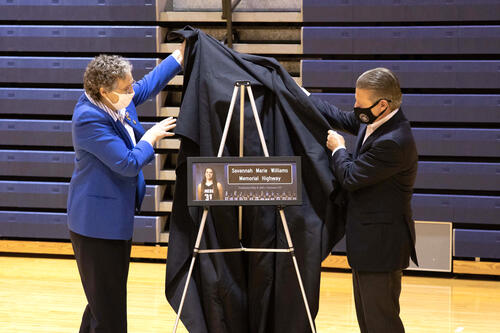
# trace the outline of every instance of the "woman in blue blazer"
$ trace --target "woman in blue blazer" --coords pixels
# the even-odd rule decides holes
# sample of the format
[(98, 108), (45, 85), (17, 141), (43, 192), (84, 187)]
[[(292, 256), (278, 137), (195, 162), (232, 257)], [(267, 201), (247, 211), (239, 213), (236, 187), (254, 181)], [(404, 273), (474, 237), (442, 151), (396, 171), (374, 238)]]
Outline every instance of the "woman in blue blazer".
[(131, 72), (133, 66), (125, 59), (118, 56), (101, 55), (93, 59), (87, 67), (84, 76), (84, 92), (76, 104), (72, 120), (72, 136), (75, 153), (75, 166), (70, 185), (67, 207), (70, 235), (81, 279), (88, 303), (83, 315), (80, 332), (127, 332), (126, 289), (135, 211), (139, 211), (145, 192), (145, 184), (142, 168), (154, 158), (154, 144), (162, 138), (174, 135), (171, 131), (175, 126), (175, 120), (171, 117), (160, 122), (146, 132), (139, 122), (136, 107), (161, 91), (166, 85), (181, 69), (183, 50), (182, 46), (138, 82), (134, 81)]

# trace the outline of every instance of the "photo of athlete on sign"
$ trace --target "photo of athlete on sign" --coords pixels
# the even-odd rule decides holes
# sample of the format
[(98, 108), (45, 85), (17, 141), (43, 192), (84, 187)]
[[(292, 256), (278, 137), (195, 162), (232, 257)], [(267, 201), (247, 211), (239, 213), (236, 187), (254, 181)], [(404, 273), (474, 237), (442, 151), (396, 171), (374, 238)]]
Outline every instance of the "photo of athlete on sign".
[(198, 184), (197, 190), (198, 196), (198, 200), (206, 200), (204, 201), (213, 200), (221, 200), (222, 198), (223, 189), (221, 183), (217, 182), (217, 179), (215, 171), (212, 168), (208, 167), (205, 170), (203, 178), (200, 184)]

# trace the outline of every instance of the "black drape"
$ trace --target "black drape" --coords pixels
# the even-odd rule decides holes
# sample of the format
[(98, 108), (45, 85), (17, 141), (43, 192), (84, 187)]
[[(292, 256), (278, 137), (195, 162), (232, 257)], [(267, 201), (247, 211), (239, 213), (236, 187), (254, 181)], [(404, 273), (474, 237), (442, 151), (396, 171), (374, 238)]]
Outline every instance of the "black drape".
[[(169, 34), (169, 38), (184, 37), (187, 41), (184, 62), (184, 75), (183, 98), (175, 132), (182, 138), (176, 172), (176, 187), (170, 224), (170, 232), (166, 279), (166, 296), (174, 309), (178, 309), (202, 212), (200, 208), (187, 207), (187, 183), (186, 156), (216, 156), (236, 80), (250, 80), (270, 156), (302, 156), (303, 205), (284, 208), (309, 303), (314, 318), (318, 310), (321, 261), (329, 254), (334, 244), (343, 236), (343, 222), (337, 217), (339, 209), (330, 198), (335, 197), (334, 178), (329, 168), (329, 154), (325, 147), (328, 124), (301, 89), (275, 59), (237, 53), (200, 31), (186, 26), (183, 30)], [(239, 333), (310, 332), (309, 325), (292, 261), (289, 253), (201, 254), (197, 259), (181, 319), (190, 332)], [(287, 244), (276, 206), (258, 207), (244, 207), (243, 214), (243, 245), (247, 247), (271, 247), (286, 248)], [(218, 248), (239, 247), (237, 207), (211, 207), (200, 248)], [(262, 156), (263, 154), (248, 97), (245, 104), (245, 156)], [(224, 150), (224, 156), (237, 156), (239, 137), (239, 96)]]

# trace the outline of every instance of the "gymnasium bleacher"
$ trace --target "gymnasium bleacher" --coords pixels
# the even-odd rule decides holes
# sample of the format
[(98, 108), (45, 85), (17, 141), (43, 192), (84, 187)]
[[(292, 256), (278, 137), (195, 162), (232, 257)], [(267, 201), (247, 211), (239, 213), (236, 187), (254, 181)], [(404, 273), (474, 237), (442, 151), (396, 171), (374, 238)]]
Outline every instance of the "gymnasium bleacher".
[[(420, 222), (449, 222), (453, 230), (452, 239), (453, 265), (451, 270), (456, 273), (472, 271), (485, 274), (499, 274), (498, 269), (491, 269), (499, 259), (500, 191), (500, 128), (500, 38), (498, 22), (500, 15), (500, 2), (488, 0), (468, 1), (429, 1), (407, 0), (393, 1), (303, 0), (303, 20), (302, 43), (304, 56), (301, 67), (302, 85), (345, 110), (350, 110), (354, 101), (353, 95), (347, 92), (361, 73), (370, 68), (381, 66), (389, 68), (398, 75), (404, 93), (403, 108), (412, 125), (420, 159), (413, 201), (414, 218)], [(426, 237), (419, 237), (419, 223), (417, 223), (417, 250), (430, 255), (430, 246), (426, 249)], [(345, 244), (340, 243), (334, 250), (345, 251)], [(355, 140), (351, 137), (347, 141), (352, 146)], [(440, 257), (437, 253), (429, 256), (433, 259)]]
[(304, 87), (337, 88), (349, 87), (361, 73), (371, 68), (378, 67), (386, 67), (393, 71), (398, 77), (402, 86), (406, 88), (433, 89), (495, 89), (500, 81), (500, 61), (489, 60), (384, 60), (302, 60), (302, 82)]
[[(403, 109), (412, 124), (420, 159), (413, 201), (414, 217), (426, 227), (446, 223), (450, 232), (440, 241), (450, 241), (449, 269), (436, 269), (426, 265), (426, 255), (432, 262), (442, 254), (432, 252), (431, 239), (423, 232), (417, 245), (424, 259), (421, 269), (500, 275), (500, 162), (500, 0), (300, 0), (262, 3), (260, 7), (252, 7), (243, 0), (231, 17), (235, 33), (234, 50), (276, 57), (297, 81), (308, 90), (347, 111), (353, 107), (355, 79), (365, 70), (379, 66), (390, 68), (399, 76), (404, 94)], [(122, 54), (132, 61), (135, 79), (142, 77), (180, 44), (165, 41), (167, 33), (188, 24), (199, 27), (221, 40), (226, 36), (225, 20), (221, 18), (220, 1), (197, 2), (170, 0), (99, 0), (92, 2), (81, 0), (0, 0), (0, 252), (9, 251), (1, 246), (2, 240), (15, 240), (22, 244), (35, 240), (48, 243), (68, 241), (65, 212), (67, 191), (74, 161), (71, 139), (71, 117), (75, 101), (82, 92), (82, 73), (92, 57), (101, 53)], [(143, 169), (148, 186), (141, 215), (136, 216), (133, 241), (137, 244), (165, 247), (168, 243), (168, 222), (175, 184), (175, 167), (179, 139), (165, 139), (157, 146), (155, 160)], [(163, 93), (138, 108), (146, 129), (164, 116), (178, 115), (181, 93), (182, 75), (173, 79)], [(340, 244), (334, 250), (334, 256), (344, 258), (345, 244)], [(348, 267), (344, 264), (326, 260), (324, 267)], [(354, 138), (347, 137), (348, 146), (352, 147)]]

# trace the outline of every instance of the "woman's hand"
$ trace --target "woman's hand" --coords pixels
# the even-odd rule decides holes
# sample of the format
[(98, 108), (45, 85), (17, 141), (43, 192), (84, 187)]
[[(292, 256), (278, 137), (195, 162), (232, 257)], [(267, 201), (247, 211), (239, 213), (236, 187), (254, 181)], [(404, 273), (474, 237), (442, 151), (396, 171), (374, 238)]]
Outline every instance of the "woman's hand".
[(175, 135), (175, 133), (169, 131), (176, 127), (176, 119), (172, 117), (169, 117), (159, 122), (152, 127), (145, 133), (141, 139), (147, 141), (153, 146), (154, 146), (156, 142), (163, 138)]
[(181, 56), (181, 66), (184, 66), (184, 57), (186, 42), (185, 38), (184, 41), (182, 43), (180, 48), (179, 49)]

